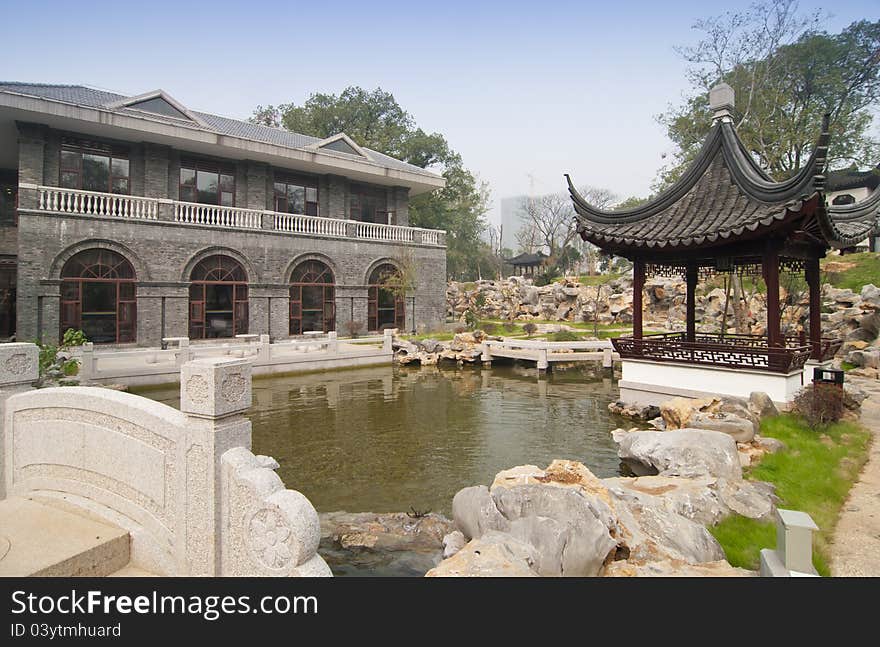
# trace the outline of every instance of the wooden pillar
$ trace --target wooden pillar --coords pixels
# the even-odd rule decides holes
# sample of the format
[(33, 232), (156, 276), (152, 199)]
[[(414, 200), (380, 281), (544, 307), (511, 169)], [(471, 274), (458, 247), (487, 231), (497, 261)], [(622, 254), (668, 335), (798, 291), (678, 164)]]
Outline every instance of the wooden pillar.
[(686, 341), (690, 342), (694, 342), (696, 329), (695, 324), (695, 309), (696, 303), (695, 294), (698, 276), (698, 267), (689, 264), (686, 268), (686, 284), (687, 288), (686, 307)]
[(781, 317), (779, 301), (779, 258), (778, 251), (772, 250), (765, 252), (762, 260), (763, 272), (767, 293), (767, 333), (768, 345), (772, 347), (783, 347), (781, 331)]
[(643, 335), (643, 297), (645, 278), (645, 267), (642, 261), (636, 260), (633, 264), (633, 339), (641, 339)]
[(821, 311), (819, 258), (809, 258), (805, 263), (805, 276), (809, 292), (809, 323), (810, 341), (812, 348), (811, 358), (815, 360), (822, 360)]

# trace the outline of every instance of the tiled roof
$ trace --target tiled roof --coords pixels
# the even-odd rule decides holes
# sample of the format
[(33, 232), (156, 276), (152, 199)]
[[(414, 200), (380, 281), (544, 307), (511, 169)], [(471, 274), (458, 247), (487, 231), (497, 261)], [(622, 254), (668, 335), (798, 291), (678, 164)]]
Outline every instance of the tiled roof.
[[(144, 113), (126, 108), (108, 108), (108, 104), (123, 101), (129, 98), (128, 96), (78, 85), (66, 85), (7, 82), (0, 81), (0, 92), (5, 91), (41, 98), (49, 99), (82, 106), (132, 114)], [(321, 141), (320, 138), (211, 114), (194, 111), (190, 112), (203, 121), (211, 132), (291, 148), (301, 149)], [(364, 148), (369, 154), (374, 163), (391, 168), (424, 174), (430, 172), (376, 151)], [(177, 124), (181, 123), (181, 119), (150, 112), (150, 118)], [(355, 160), (363, 160), (360, 156), (333, 151), (334, 155), (339, 155)], [(192, 126), (201, 128), (201, 125), (186, 121)]]
[(740, 240), (755, 239), (786, 222), (804, 222), (805, 212), (801, 210), (805, 204), (817, 205), (814, 211), (817, 233), (825, 238), (827, 244), (842, 247), (855, 244), (877, 229), (880, 212), (880, 190), (876, 190), (869, 198), (853, 205), (827, 206), (824, 198), (825, 184), (824, 167), (829, 138), (826, 118), (820, 139), (808, 162), (794, 177), (781, 182), (775, 182), (757, 166), (740, 141), (732, 124), (722, 119), (715, 123), (695, 160), (674, 185), (647, 203), (621, 211), (606, 211), (590, 205), (578, 192), (568, 175), (568, 185), (578, 219), (577, 228), (583, 238), (608, 251), (620, 254), (649, 250), (665, 251), (715, 247)]

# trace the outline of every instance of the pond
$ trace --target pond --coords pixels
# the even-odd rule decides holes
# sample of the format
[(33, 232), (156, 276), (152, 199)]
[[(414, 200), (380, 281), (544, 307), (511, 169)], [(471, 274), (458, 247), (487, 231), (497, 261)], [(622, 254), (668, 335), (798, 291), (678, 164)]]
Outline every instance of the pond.
[[(540, 378), (533, 367), (496, 365), (489, 369), (466, 367), (461, 369), (415, 368), (390, 366), (303, 375), (255, 379), (253, 386), (254, 405), (248, 414), (253, 424), (253, 453), (273, 456), (280, 464), (279, 474), (286, 486), (304, 493), (319, 511), (367, 512), (434, 511), (449, 515), (453, 496), (461, 487), (490, 483), (499, 470), (527, 463), (544, 467), (555, 458), (583, 461), (598, 477), (618, 475), (620, 464), (609, 430), (627, 423), (610, 415), (607, 406), (618, 395), (611, 379), (586, 368), (557, 369)], [(138, 390), (142, 395), (179, 407), (179, 388), (175, 386)]]

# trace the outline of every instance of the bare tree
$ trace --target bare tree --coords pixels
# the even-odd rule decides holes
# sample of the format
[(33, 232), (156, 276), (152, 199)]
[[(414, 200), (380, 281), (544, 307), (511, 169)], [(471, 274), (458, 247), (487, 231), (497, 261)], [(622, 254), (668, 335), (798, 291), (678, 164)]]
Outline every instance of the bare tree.
[[(546, 248), (550, 256), (554, 257), (569, 245), (577, 234), (575, 224), (575, 213), (570, 196), (566, 193), (554, 193), (535, 197), (525, 197), (520, 207), (520, 217), (523, 221), (524, 238), (534, 244), (536, 238), (537, 244)], [(579, 191), (587, 201), (600, 208), (608, 208), (617, 198), (610, 190), (599, 188), (585, 187)], [(523, 242), (518, 235), (518, 242), (524, 247)]]

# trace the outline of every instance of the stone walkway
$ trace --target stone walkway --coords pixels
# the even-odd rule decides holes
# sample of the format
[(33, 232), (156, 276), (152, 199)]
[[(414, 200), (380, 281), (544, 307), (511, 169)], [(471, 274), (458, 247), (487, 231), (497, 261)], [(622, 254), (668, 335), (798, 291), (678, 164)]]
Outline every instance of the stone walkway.
[(856, 384), (870, 395), (862, 405), (861, 422), (873, 433), (867, 462), (858, 481), (853, 487), (841, 513), (834, 535), (830, 568), (832, 576), (880, 576), (880, 380), (859, 379)]

